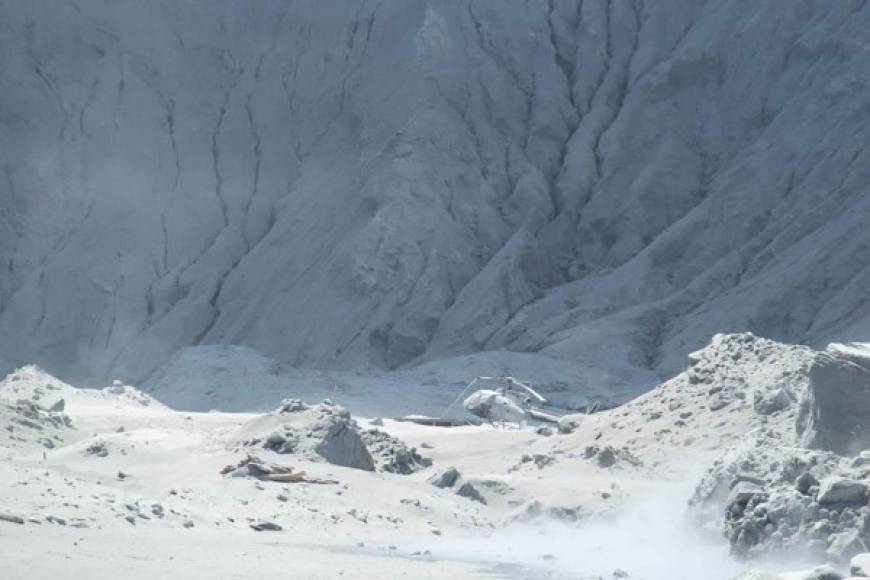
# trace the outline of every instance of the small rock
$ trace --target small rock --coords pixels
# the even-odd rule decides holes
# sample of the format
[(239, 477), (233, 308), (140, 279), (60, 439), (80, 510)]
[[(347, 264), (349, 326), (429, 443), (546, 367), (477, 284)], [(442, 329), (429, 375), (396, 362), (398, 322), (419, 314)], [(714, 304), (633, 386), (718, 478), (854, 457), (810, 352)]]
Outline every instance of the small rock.
[(784, 389), (780, 388), (771, 393), (764, 396), (761, 392), (756, 391), (754, 399), (753, 406), (756, 412), (762, 415), (770, 415), (785, 410), (790, 406), (791, 402), (790, 398)]
[(739, 481), (733, 487), (728, 498), (728, 505), (733, 505), (744, 506), (748, 504), (750, 500), (759, 495), (763, 494), (763, 488), (755, 483), (747, 481)]
[(730, 403), (730, 400), (722, 396), (720, 392), (711, 399), (709, 407), (711, 411), (716, 411), (720, 410), (725, 407)]
[(580, 425), (580, 415), (569, 415), (559, 419), (556, 426), (560, 434), (569, 434), (574, 432)]
[(22, 525), (24, 524), (24, 520), (20, 517), (16, 515), (8, 513), (0, 512), (0, 521)]
[(429, 479), (430, 481), (435, 487), (442, 488), (449, 488), (454, 486), (461, 477), (460, 472), (455, 467), (451, 467)]
[(552, 464), (555, 460), (552, 456), (548, 455), (540, 454), (534, 454), (532, 458), (536, 466), (541, 469)]
[(267, 521), (259, 521), (254, 523), (250, 524), (250, 527), (256, 531), (282, 531), (283, 529), (281, 526), (273, 522)]
[(603, 468), (608, 468), (613, 466), (616, 462), (616, 453), (614, 449), (610, 446), (606, 446), (598, 452), (596, 460), (598, 465)]
[(796, 489), (803, 495), (807, 495), (812, 487), (817, 487), (819, 484), (818, 480), (810, 472), (806, 472), (799, 476), (795, 482)]
[(477, 490), (471, 483), (467, 482), (460, 486), (456, 493), (460, 496), (486, 505), (487, 503), (485, 499)]

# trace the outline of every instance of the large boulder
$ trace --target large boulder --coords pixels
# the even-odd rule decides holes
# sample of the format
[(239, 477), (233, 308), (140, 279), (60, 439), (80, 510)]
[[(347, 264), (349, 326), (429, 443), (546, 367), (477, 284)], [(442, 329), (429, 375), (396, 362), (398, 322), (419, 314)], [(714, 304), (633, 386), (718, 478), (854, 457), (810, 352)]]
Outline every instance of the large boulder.
[(820, 484), (817, 499), (820, 505), (844, 503), (862, 504), (866, 503), (868, 488), (867, 484), (861, 481), (846, 478), (836, 477), (831, 477), (823, 480)]
[(801, 444), (808, 448), (832, 451), (841, 455), (849, 456), (857, 454), (860, 450), (870, 448), (870, 344), (860, 343), (833, 344), (816, 356), (811, 367), (809, 388), (802, 402), (797, 425)]

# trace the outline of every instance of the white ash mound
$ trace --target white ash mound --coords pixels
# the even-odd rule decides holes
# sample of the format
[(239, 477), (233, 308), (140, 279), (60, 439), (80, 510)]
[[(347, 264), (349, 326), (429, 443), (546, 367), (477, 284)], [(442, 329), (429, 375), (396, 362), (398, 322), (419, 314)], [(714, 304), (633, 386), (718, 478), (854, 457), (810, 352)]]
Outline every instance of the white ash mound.
[(36, 445), (51, 449), (63, 445), (64, 441), (64, 431), (73, 429), (71, 418), (62, 412), (62, 406), (56, 405), (49, 409), (42, 408), (30, 399), (18, 399), (14, 405), (0, 401), (0, 422), (7, 433), (6, 445), (15, 448), (30, 447)]
[(6, 445), (16, 448), (42, 447), (50, 449), (63, 445), (65, 431), (72, 429), (73, 424), (69, 416), (64, 413), (66, 405), (63, 389), (65, 385), (35, 366), (27, 366), (19, 369), (0, 381), (0, 422), (7, 433)]
[(78, 388), (63, 382), (35, 365), (27, 365), (17, 369), (0, 381), (0, 401), (4, 401), (14, 403), (21, 399), (30, 400), (42, 408), (57, 411), (64, 411), (68, 405), (85, 400), (89, 404), (99, 402), (160, 409), (167, 408), (155, 399), (137, 388), (116, 380), (109, 386), (101, 389)]
[(341, 466), (369, 471), (377, 470), (399, 474), (409, 474), (428, 466), (431, 462), (421, 457), (416, 451), (395, 438), (375, 429), (363, 430), (346, 409), (327, 400), (320, 404), (309, 406), (296, 399), (286, 399), (276, 411), (256, 418), (242, 427), (234, 438), (235, 442), (245, 447), (261, 447), (279, 454), (298, 454), (310, 460), (322, 461)]

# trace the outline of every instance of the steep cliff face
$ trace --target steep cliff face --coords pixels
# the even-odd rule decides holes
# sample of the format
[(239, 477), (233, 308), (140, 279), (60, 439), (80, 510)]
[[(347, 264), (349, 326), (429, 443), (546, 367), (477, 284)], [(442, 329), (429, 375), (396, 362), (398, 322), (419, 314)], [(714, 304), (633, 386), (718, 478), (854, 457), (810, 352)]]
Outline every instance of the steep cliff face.
[(778, 339), (812, 343), (865, 338), (870, 328), (870, 150), (870, 6), (861, 1), (550, 0), (521, 2), (499, 0), (314, 2), (134, 0), (58, 2), (0, 2), (0, 360), (37, 362), (70, 380), (144, 379), (183, 345), (242, 343), (290, 365), (325, 368), (394, 368), (471, 352), (502, 349), (531, 352), (599, 367), (671, 372), (714, 332), (748, 330)]

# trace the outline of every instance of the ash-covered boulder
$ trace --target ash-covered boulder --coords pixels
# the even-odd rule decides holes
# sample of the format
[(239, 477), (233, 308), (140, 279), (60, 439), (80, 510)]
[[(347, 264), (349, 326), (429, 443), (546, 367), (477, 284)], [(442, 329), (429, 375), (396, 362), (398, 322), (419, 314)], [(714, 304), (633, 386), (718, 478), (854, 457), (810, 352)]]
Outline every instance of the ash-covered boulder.
[(870, 448), (870, 344), (852, 343), (848, 344), (832, 344), (823, 352), (816, 355), (811, 368), (809, 387), (802, 401), (797, 426), (802, 445), (809, 448), (832, 451), (842, 455), (855, 455), (861, 450)]
[(818, 502), (822, 505), (847, 503), (863, 505), (867, 502), (868, 487), (865, 482), (841, 477), (830, 477), (820, 482), (817, 498)]
[(329, 401), (310, 407), (293, 400), (287, 400), (276, 411), (254, 419), (242, 427), (236, 435), (235, 442), (247, 447), (262, 447), (280, 453), (300, 454), (311, 460), (323, 460), (336, 465), (370, 471), (375, 471), (375, 463), (361, 436), (361, 429), (346, 409)]

